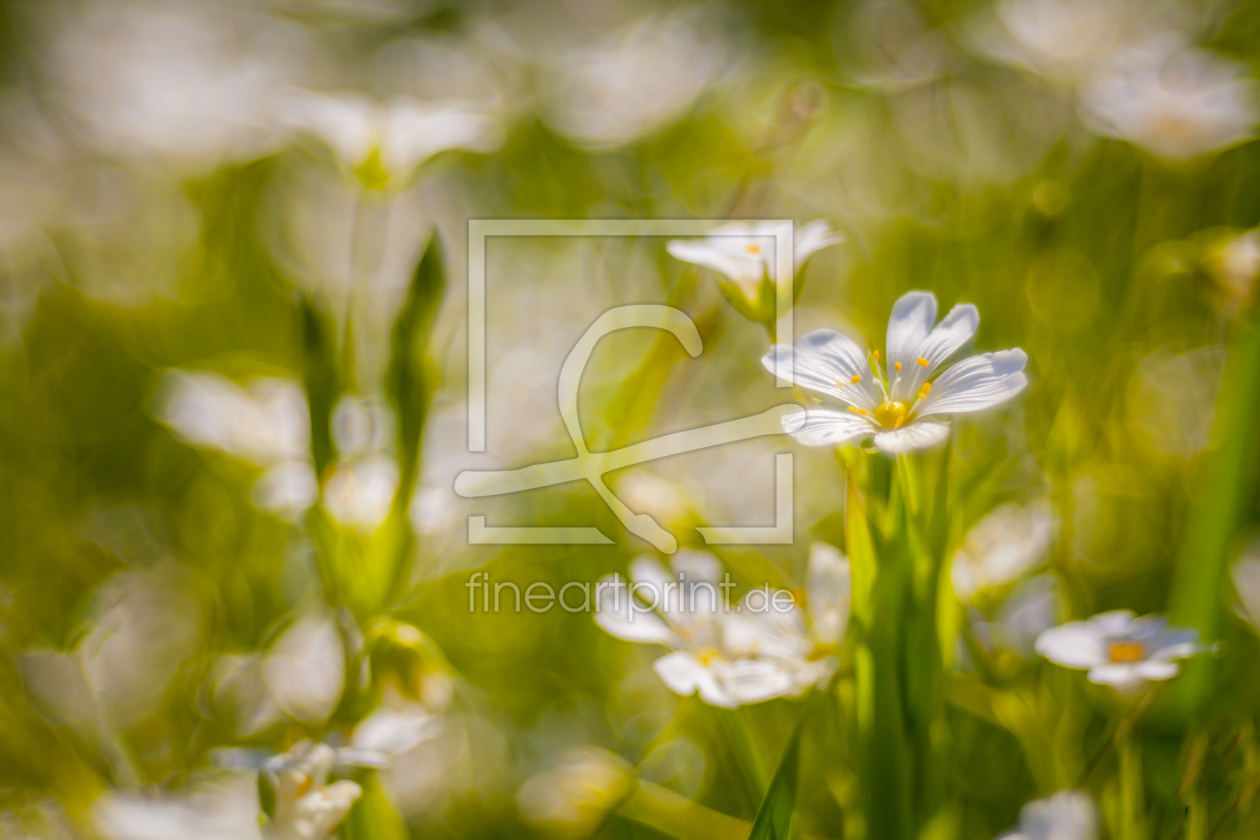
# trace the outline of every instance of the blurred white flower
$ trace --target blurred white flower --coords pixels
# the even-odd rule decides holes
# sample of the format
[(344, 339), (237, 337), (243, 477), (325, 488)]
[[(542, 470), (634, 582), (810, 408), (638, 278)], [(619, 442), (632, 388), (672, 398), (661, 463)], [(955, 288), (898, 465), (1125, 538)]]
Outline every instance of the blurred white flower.
[(1021, 809), (1019, 829), (1003, 835), (999, 840), (1096, 840), (1098, 833), (1098, 819), (1097, 810), (1088, 794), (1080, 791), (1069, 790), (1060, 792), (1050, 797), (1030, 802)]
[(361, 94), (351, 92), (328, 94), (293, 89), (280, 104), (279, 120), (286, 128), (311, 134), (325, 142), (345, 166), (352, 171), (370, 188), (404, 183), (424, 161), (443, 151), (459, 149), (487, 152), (497, 147), (502, 140), (498, 122), (472, 103), (450, 100), (427, 102), (411, 97), (396, 96), (383, 103)]
[(264, 840), (259, 825), (259, 808), (257, 784), (252, 773), (234, 773), (225, 777), (206, 780), (193, 785), (182, 793), (153, 798), (107, 793), (93, 803), (91, 816), (94, 827), (105, 840)]
[(379, 397), (368, 397), (356, 395), (348, 395), (341, 398), (334, 408), (331, 419), (331, 434), (339, 455), (346, 459), (388, 450), (394, 442), (395, 422), (393, 411), (386, 401)]
[(971, 21), (964, 34), (965, 39), (974, 50), (996, 61), (1023, 68), (1058, 81), (1076, 82), (1088, 75), (1096, 66), (1116, 53), (1174, 23), (1172, 17), (1175, 7), (1168, 3), (1152, 0), (1000, 0), (991, 11), (983, 12)]
[(1257, 121), (1255, 84), (1245, 76), (1244, 66), (1210, 52), (1196, 49), (1165, 50), (1140, 48), (1119, 57), (1085, 84), (1080, 93), (1080, 113), (1085, 125), (1100, 135), (1126, 140), (1165, 160), (1179, 162), (1215, 153), (1250, 139)]
[(1087, 671), (1090, 682), (1110, 686), (1122, 694), (1133, 694), (1145, 688), (1150, 682), (1170, 679), (1180, 671), (1176, 661), (1205, 651), (1198, 641), (1198, 630), (1170, 626), (1162, 616), (1137, 617), (1130, 610), (1117, 610), (1096, 615), (1086, 621), (1072, 621), (1043, 632), (1036, 641), (1036, 652), (1060, 666)]
[(736, 611), (727, 615), (725, 630), (726, 649), (739, 659), (731, 665), (729, 677), (732, 691), (741, 703), (753, 703), (781, 696), (797, 696), (812, 687), (825, 685), (838, 666), (837, 654), (848, 623), (851, 588), (849, 563), (837, 549), (824, 543), (814, 543), (810, 549), (808, 583), (804, 611), (794, 604), (787, 612), (777, 607), (766, 590), (753, 590), (744, 597)]
[(721, 45), (698, 25), (697, 15), (675, 14), (646, 19), (624, 30), (611, 33), (597, 43), (562, 50), (552, 58), (549, 70), (551, 92), (547, 119), (555, 129), (579, 143), (591, 147), (615, 147), (649, 133), (679, 118), (716, 75), (723, 60)]
[(275, 772), (278, 777), (273, 825), (276, 840), (329, 840), (362, 791), (359, 785), (347, 779), (325, 784), (337, 758), (337, 752), (325, 744), (302, 741), (283, 758)]
[(1208, 272), (1223, 293), (1226, 310), (1234, 315), (1246, 310), (1254, 301), (1256, 281), (1260, 274), (1260, 230), (1252, 229), (1247, 231), (1219, 239), (1209, 247), (1205, 261)]
[(46, 72), (54, 101), (79, 123), (88, 140), (105, 153), (131, 161), (159, 162), (192, 171), (264, 154), (276, 143), (270, 117), (278, 92), (291, 76), (301, 47), (297, 30), (239, 4), (173, 3), (150, 0), (111, 0), (103, 3), (75, 4), (52, 19), (53, 36), (46, 54)]
[(251, 498), (259, 509), (279, 516), (289, 522), (296, 523), (319, 497), (318, 479), (310, 462), (296, 460), (283, 462), (269, 467), (255, 483), (251, 492)]
[(954, 555), (951, 572), (955, 593), (966, 601), (981, 589), (1009, 584), (1040, 563), (1045, 557), (1053, 540), (1055, 529), (1055, 516), (1048, 499), (1036, 499), (1022, 507), (1014, 503), (1001, 504), (972, 528), (963, 545)]
[(1260, 539), (1253, 539), (1244, 550), (1231, 569), (1231, 576), (1240, 601), (1235, 608), (1239, 615), (1247, 621), (1253, 630), (1260, 633)]
[(324, 484), (323, 503), (329, 514), (340, 524), (368, 533), (374, 532), (384, 522), (390, 511), (400, 480), (399, 470), (393, 456), (379, 455), (339, 463)]
[(957, 62), (956, 52), (940, 31), (931, 29), (923, 17), (911, 4), (895, 0), (875, 0), (862, 4), (854, 15), (850, 28), (852, 50), (863, 70), (858, 79), (859, 84), (873, 89), (892, 93), (905, 91), (942, 78)]
[(345, 679), (345, 653), (341, 635), (333, 621), (325, 616), (311, 615), (299, 619), (278, 638), (265, 655), (260, 666), (261, 679), (272, 699), (281, 710), (299, 723), (314, 726), (322, 725), (334, 711), (340, 700)]
[(816, 330), (798, 340), (795, 348), (776, 344), (762, 359), (763, 365), (772, 373), (786, 368), (793, 383), (847, 403), (848, 412), (815, 407), (783, 417), (784, 430), (802, 444), (813, 446), (834, 446), (855, 443), (873, 436), (876, 448), (893, 455), (938, 445), (949, 437), (949, 425), (926, 417), (986, 410), (1014, 397), (1028, 383), (1023, 371), (1028, 357), (1019, 349), (976, 355), (955, 363), (933, 381), (929, 380), (941, 365), (972, 338), (979, 324), (978, 310), (970, 304), (956, 305), (936, 327), (937, 301), (929, 292), (909, 292), (896, 301), (890, 317), (886, 343), (892, 378), (891, 384), (879, 363), (878, 351), (867, 354), (852, 340), (833, 330)]
[[(712, 269), (735, 284), (751, 304), (757, 301), (763, 279), (776, 276), (774, 223), (729, 222), (714, 229), (702, 240), (671, 240), (666, 248), (675, 258)], [(819, 249), (842, 242), (844, 237), (832, 230), (824, 220), (814, 220), (796, 231), (793, 244), (794, 274), (798, 273), (808, 258)], [(773, 282), (780, 284), (791, 281), (791, 277), (782, 277)]]
[(191, 445), (214, 449), (261, 466), (268, 466), (286, 461), (306, 459), (308, 453), (310, 430), (305, 392), (297, 381), (264, 377), (253, 379), (244, 388), (219, 375), (206, 372), (171, 371), (164, 375), (158, 387), (157, 418)]
[(110, 579), (97, 591), (94, 626), (71, 653), (29, 652), (20, 658), (23, 679), (31, 693), (58, 717), (71, 723), (128, 727), (158, 711), (170, 685), (198, 643), (202, 610), (188, 572), (169, 560), (149, 569), (122, 573)]
[(655, 672), (671, 690), (684, 697), (697, 693), (709, 705), (731, 708), (740, 704), (729, 685), (731, 659), (723, 644), (723, 624), (726, 607), (719, 592), (720, 563), (708, 553), (684, 549), (678, 551), (671, 560), (672, 574), (646, 554), (630, 564), (631, 581), (628, 585), (617, 575), (604, 578), (596, 585), (597, 603), (596, 623), (608, 633), (626, 641), (659, 644), (673, 649), (654, 663)]
[(635, 784), (632, 767), (617, 755), (595, 747), (580, 747), (563, 753), (555, 766), (531, 776), (519, 789), (516, 796), (517, 805), (523, 818), (548, 836), (564, 840), (575, 840), (589, 836), (603, 823), (608, 813), (631, 793)]

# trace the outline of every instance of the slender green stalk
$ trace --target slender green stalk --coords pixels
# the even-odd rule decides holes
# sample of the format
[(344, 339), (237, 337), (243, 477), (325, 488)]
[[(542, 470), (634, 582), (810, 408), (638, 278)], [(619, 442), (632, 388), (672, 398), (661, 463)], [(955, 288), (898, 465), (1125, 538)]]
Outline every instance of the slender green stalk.
[(719, 713), (743, 775), (751, 798), (755, 802), (759, 803), (765, 794), (770, 782), (770, 772), (761, 748), (744, 713), (739, 709), (719, 711)]
[(1121, 814), (1120, 840), (1147, 840), (1147, 835), (1144, 812), (1144, 782), (1139, 745), (1131, 730), (1126, 729), (1118, 738), (1119, 767), (1122, 809)]

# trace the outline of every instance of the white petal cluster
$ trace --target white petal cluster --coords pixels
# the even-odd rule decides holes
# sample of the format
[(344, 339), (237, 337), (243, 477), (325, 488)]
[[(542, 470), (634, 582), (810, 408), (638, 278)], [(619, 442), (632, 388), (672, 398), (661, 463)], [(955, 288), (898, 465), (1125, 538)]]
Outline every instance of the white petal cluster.
[[(792, 277), (777, 277), (775, 238), (776, 223), (768, 222), (755, 223), (731, 222), (715, 228), (702, 240), (672, 240), (667, 245), (668, 252), (677, 259), (712, 269), (734, 284), (751, 303), (756, 301), (764, 277), (774, 278), (775, 285), (791, 282)], [(825, 221), (815, 220), (796, 230), (793, 241), (793, 275), (797, 274), (811, 254), (823, 248), (843, 242), (843, 237), (831, 229)]]
[(1003, 835), (999, 840), (1095, 840), (1098, 836), (1098, 812), (1087, 793), (1067, 789), (1047, 798), (1031, 801), (1021, 810), (1019, 829)]
[(1088, 671), (1088, 679), (1094, 683), (1111, 686), (1122, 694), (1133, 694), (1147, 687), (1150, 682), (1168, 680), (1179, 672), (1178, 660), (1204, 651), (1198, 640), (1198, 630), (1172, 627), (1160, 616), (1137, 617), (1130, 610), (1117, 610), (1096, 615), (1087, 620), (1069, 622), (1041, 633), (1036, 643), (1036, 652), (1060, 666)]
[(1086, 125), (1100, 135), (1123, 139), (1143, 148), (1155, 156), (1173, 162), (1190, 160), (1221, 151), (1252, 138), (1258, 117), (1255, 104), (1256, 89), (1242, 65), (1201, 49), (1174, 49), (1176, 40), (1166, 46), (1142, 47), (1118, 56), (1086, 84), (1080, 92), (1080, 113)]
[(968, 356), (937, 374), (946, 361), (972, 338), (979, 324), (978, 310), (970, 304), (959, 304), (936, 325), (937, 301), (932, 293), (915, 291), (903, 295), (892, 308), (886, 339), (888, 373), (880, 366), (878, 353), (868, 353), (847, 337), (833, 330), (818, 330), (801, 337), (794, 347), (776, 345), (763, 357), (763, 365), (772, 372), (787, 371), (791, 382), (846, 404), (847, 412), (820, 407), (784, 416), (783, 429), (801, 443), (811, 446), (834, 446), (856, 443), (872, 437), (877, 448), (892, 455), (935, 446), (948, 439), (949, 425), (929, 417), (983, 411), (1011, 399), (1025, 387), (1026, 354), (1018, 349)]
[(101, 796), (93, 803), (91, 817), (96, 830), (104, 840), (264, 840), (259, 828), (257, 784), (252, 774), (238, 773), (230, 777), (200, 780), (181, 792), (154, 798), (109, 793)]
[(425, 161), (443, 151), (462, 149), (484, 152), (494, 150), (501, 141), (500, 127), (496, 119), (475, 104), (457, 100), (427, 102), (411, 97), (399, 96), (382, 103), (358, 93), (322, 93), (306, 90), (292, 90), (282, 101), (279, 111), (280, 122), (288, 129), (314, 136), (326, 143), (346, 168), (369, 178), (375, 173), (362, 172), (375, 155), (385, 182), (403, 182)]
[(965, 601), (983, 588), (1000, 586), (1013, 582), (1043, 561), (1054, 539), (1055, 519), (1049, 500), (1037, 499), (1024, 506), (1013, 503), (1004, 504), (996, 508), (971, 529), (963, 545), (954, 555), (951, 572), (955, 593)]
[(697, 694), (710, 705), (728, 708), (784, 696), (797, 696), (813, 686), (827, 681), (838, 664), (836, 656), (849, 617), (849, 564), (833, 547), (818, 545), (811, 550), (807, 609), (797, 606), (787, 593), (754, 588), (733, 608), (724, 601), (729, 582), (719, 583), (720, 563), (706, 552), (679, 550), (672, 562), (672, 574), (651, 557), (641, 557), (631, 563), (629, 586), (614, 575), (597, 584), (597, 625), (623, 640), (664, 645), (672, 650), (653, 664), (658, 676), (671, 690), (682, 696)]
[(327, 745), (302, 742), (294, 747), (283, 759), (276, 771), (278, 780), (273, 828), (275, 840), (329, 840), (362, 791), (358, 784), (348, 780), (340, 780), (330, 784), (325, 783), (337, 759), (336, 751)]

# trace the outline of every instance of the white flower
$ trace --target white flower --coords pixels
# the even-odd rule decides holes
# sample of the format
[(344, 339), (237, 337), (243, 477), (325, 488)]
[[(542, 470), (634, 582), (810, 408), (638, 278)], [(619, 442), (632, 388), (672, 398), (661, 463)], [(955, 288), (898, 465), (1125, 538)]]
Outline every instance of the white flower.
[(391, 456), (379, 455), (340, 463), (325, 483), (323, 495), (324, 505), (328, 512), (338, 523), (368, 533), (374, 532), (386, 519), (393, 503), (400, 479), (398, 466)]
[(1021, 811), (1019, 829), (1002, 836), (1001, 840), (1096, 840), (1098, 818), (1096, 809), (1090, 797), (1085, 792), (1068, 790), (1059, 792), (1050, 797), (1028, 803)]
[(722, 60), (720, 45), (697, 25), (696, 15), (676, 14), (648, 18), (629, 28), (613, 32), (596, 42), (555, 52), (548, 47), (543, 54), (557, 56), (545, 76), (551, 79), (547, 120), (556, 130), (588, 148), (611, 148), (636, 139), (674, 121), (687, 109), (718, 71)]
[[(750, 302), (757, 302), (763, 278), (776, 276), (774, 223), (731, 222), (713, 229), (703, 240), (671, 240), (666, 248), (675, 258), (712, 269), (733, 282)], [(842, 242), (844, 237), (832, 230), (824, 220), (814, 220), (796, 231), (793, 244), (793, 274), (797, 273), (811, 255), (819, 249)], [(776, 278), (779, 284), (790, 282), (790, 277)]]
[(728, 615), (725, 630), (726, 649), (740, 659), (733, 663), (728, 678), (733, 692), (741, 703), (754, 703), (780, 696), (797, 696), (815, 685), (825, 685), (838, 666), (837, 652), (847, 627), (850, 605), (850, 564), (836, 548), (823, 543), (814, 543), (810, 549), (808, 587), (804, 610), (794, 605), (784, 612), (766, 590), (753, 590), (744, 597), (736, 611)]
[(1090, 682), (1111, 686), (1124, 695), (1142, 690), (1150, 682), (1170, 679), (1178, 673), (1179, 665), (1174, 661), (1202, 652), (1197, 629), (1170, 627), (1162, 616), (1136, 617), (1130, 610), (1117, 610), (1100, 614), (1084, 621), (1072, 621), (1046, 631), (1039, 636), (1035, 646), (1037, 653), (1064, 667), (1087, 670)]
[(783, 417), (783, 429), (801, 443), (812, 446), (835, 446), (857, 442), (873, 436), (875, 446), (887, 453), (896, 454), (934, 446), (948, 439), (949, 425), (927, 417), (983, 411), (1010, 399), (1025, 387), (1026, 354), (1018, 349), (983, 354), (963, 359), (932, 379), (942, 364), (973, 337), (980, 320), (975, 306), (960, 303), (936, 326), (937, 301), (930, 292), (908, 292), (893, 306), (887, 333), (887, 361), (891, 369), (891, 383), (879, 363), (878, 351), (869, 354), (848, 338), (833, 330), (818, 330), (801, 337), (794, 348), (776, 344), (765, 356), (762, 364), (772, 372), (787, 370), (793, 383), (824, 394), (847, 404), (848, 412), (824, 408), (809, 409)]
[(308, 616), (298, 620), (278, 638), (261, 661), (260, 676), (273, 701), (285, 713), (298, 722), (314, 726), (322, 725), (334, 711), (341, 697), (345, 676), (345, 653), (341, 635), (331, 619), (321, 616)]
[(236, 773), (226, 778), (202, 781), (181, 793), (155, 798), (146, 798), (109, 793), (98, 798), (92, 805), (92, 821), (98, 833), (106, 840), (263, 840), (259, 829), (257, 784), (252, 774)]
[(1220, 238), (1209, 247), (1205, 262), (1208, 272), (1223, 294), (1223, 308), (1234, 315), (1250, 306), (1254, 298), (1256, 281), (1260, 274), (1260, 230), (1252, 229), (1244, 232)]
[(382, 104), (358, 93), (325, 94), (304, 90), (293, 90), (283, 101), (280, 110), (280, 123), (291, 129), (306, 132), (323, 140), (346, 166), (372, 187), (405, 180), (426, 160), (443, 151), (461, 149), (486, 152), (496, 148), (501, 139), (497, 121), (472, 103), (450, 100), (427, 102), (411, 97), (397, 96)]
[(1241, 603), (1237, 605), (1236, 610), (1250, 625), (1253, 630), (1260, 632), (1260, 539), (1256, 539), (1249, 544), (1231, 570), (1231, 576)]
[(973, 19), (967, 33), (970, 44), (980, 52), (999, 62), (1024, 68), (1052, 79), (1068, 82), (1078, 81), (1111, 56), (1168, 25), (1168, 4), (1133, 0), (1000, 0), (991, 12), (985, 12)]
[(1097, 134), (1124, 139), (1167, 161), (1184, 161), (1220, 151), (1250, 139), (1257, 121), (1254, 84), (1244, 76), (1243, 66), (1204, 50), (1169, 50), (1157, 49), (1138, 49), (1123, 56), (1088, 82), (1080, 92), (1081, 119)]
[(325, 784), (337, 758), (337, 753), (330, 746), (303, 741), (297, 745), (278, 763), (275, 810), (273, 825), (276, 840), (328, 840), (363, 791), (356, 783), (346, 780)]
[(259, 509), (279, 516), (289, 522), (297, 522), (319, 497), (318, 481), (311, 463), (304, 460), (294, 460), (280, 463), (268, 468), (256, 481), (251, 492), (251, 499)]
[(602, 823), (610, 811), (632, 791), (634, 784), (632, 769), (629, 764), (613, 753), (594, 747), (582, 747), (566, 751), (555, 766), (531, 776), (517, 792), (516, 801), (521, 814), (527, 822), (542, 830), (549, 836), (565, 840), (589, 837)]
[(654, 669), (665, 684), (682, 697), (697, 693), (709, 705), (730, 708), (740, 704), (727, 683), (731, 660), (723, 645), (723, 623), (725, 604), (720, 602), (717, 580), (721, 569), (717, 560), (707, 553), (683, 549), (674, 554), (672, 575), (654, 559), (644, 555), (632, 562), (630, 568), (631, 583), (627, 585), (616, 575), (602, 579), (596, 587), (598, 609), (595, 618), (597, 624), (612, 635), (628, 641), (660, 644), (674, 649), (654, 663)]
[(1053, 540), (1055, 528), (1055, 518), (1049, 500), (1037, 499), (1023, 507), (1013, 503), (1001, 504), (970, 530), (964, 544), (955, 554), (951, 568), (952, 579), (956, 594), (965, 601), (982, 588), (1009, 584), (1043, 560)]
[(300, 384), (291, 380), (266, 377), (255, 378), (242, 387), (219, 375), (206, 372), (171, 371), (164, 375), (158, 387), (159, 399), (157, 417), (186, 441), (196, 446), (214, 449), (264, 467), (285, 461), (305, 458), (308, 452), (310, 429), (305, 392)]
[(52, 100), (64, 108), (92, 145), (116, 157), (149, 163), (155, 158), (190, 172), (267, 153), (275, 141), (270, 119), (276, 96), (289, 75), (299, 35), (275, 19), (246, 11), (243, 4), (171, 3), (131, 0), (91, 4), (57, 16), (54, 38), (46, 53)]

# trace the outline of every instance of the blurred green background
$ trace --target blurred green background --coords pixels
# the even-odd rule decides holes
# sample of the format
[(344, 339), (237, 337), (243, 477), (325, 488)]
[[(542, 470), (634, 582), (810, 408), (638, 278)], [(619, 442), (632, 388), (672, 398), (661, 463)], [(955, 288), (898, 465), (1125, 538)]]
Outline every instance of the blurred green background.
[[(1208, 837), (1184, 821), (1192, 799), (1224, 837), (1255, 837), (1260, 755), (1255, 629), (1236, 615), (1228, 570), (1256, 526), (1260, 365), (1252, 296), (1260, 262), (1260, 160), (1250, 79), (1260, 58), (1260, 3), (1084, 2), (543, 2), (8, 0), (0, 35), (0, 837), (217, 838), (259, 836), (258, 764), (305, 738), (349, 745), (373, 708), (411, 715), (425, 733), (377, 778), (352, 770), (366, 790), (342, 837), (741, 837), (759, 808), (724, 719), (738, 714), (773, 768), (805, 705), (783, 698), (730, 712), (670, 693), (650, 669), (656, 651), (610, 638), (585, 613), (469, 611), (469, 574), (518, 583), (596, 581), (646, 551), (584, 482), (482, 500), (456, 496), (455, 474), (573, 457), (555, 401), (559, 366), (599, 314), (623, 303), (670, 303), (695, 320), (705, 352), (692, 360), (673, 339), (634, 329), (603, 340), (585, 371), (579, 403), (588, 446), (597, 451), (759, 412), (790, 399), (760, 365), (767, 334), (724, 301), (711, 272), (670, 258), (665, 238), (493, 239), (487, 253), (487, 451), (467, 451), (467, 223), (469, 219), (825, 219), (846, 238), (807, 263), (795, 333), (831, 326), (881, 344), (890, 306), (911, 288), (980, 308), (979, 349), (1024, 348), (1031, 386), (1011, 407), (956, 423), (951, 449), (949, 547), (998, 503), (1049, 497), (1058, 523), (1048, 560), (1064, 620), (1122, 607), (1196, 626), (1223, 655), (1193, 664), (1139, 726), (1143, 787), (1123, 790), (1110, 757), (1088, 779), (1110, 838)], [(1071, 786), (1125, 713), (1101, 687), (1014, 652), (986, 672), (950, 663), (948, 815), (920, 837), (991, 838), (1012, 827), (1026, 801)], [(775, 452), (795, 455), (794, 543), (715, 552), (742, 586), (803, 587), (810, 543), (844, 544), (845, 461), (776, 436), (649, 463), (607, 477), (631, 509), (650, 513), (688, 547), (704, 547), (694, 525), (773, 524)], [(332, 513), (269, 510), (258, 482), (277, 462), (239, 456), (247, 409), (192, 406), (192, 421), (232, 426), (233, 446), (199, 445), (169, 417), (170, 371), (214, 373), (243, 386), (264, 376), (303, 384), (309, 401), (310, 460)], [(797, 831), (824, 838), (861, 837), (842, 677), (835, 707), (806, 727), (797, 794)], [(1118, 55), (1161, 37), (1212, 53), (1216, 75), (1177, 65), (1159, 93), (1092, 86)], [(395, 167), (384, 102), (443, 100), (484, 121), (475, 140), (446, 142), (436, 121), (400, 131), (413, 159)], [(612, 546), (469, 546), (467, 516), (495, 525), (595, 525)], [(651, 812), (617, 810), (625, 769), (679, 797)], [(295, 94), (310, 89), (365, 97), (331, 116), (302, 116)], [(548, 774), (588, 746), (596, 757), (577, 794)], [(1008, 594), (952, 613), (955, 630)], [(363, 410), (334, 415), (345, 394)]]

